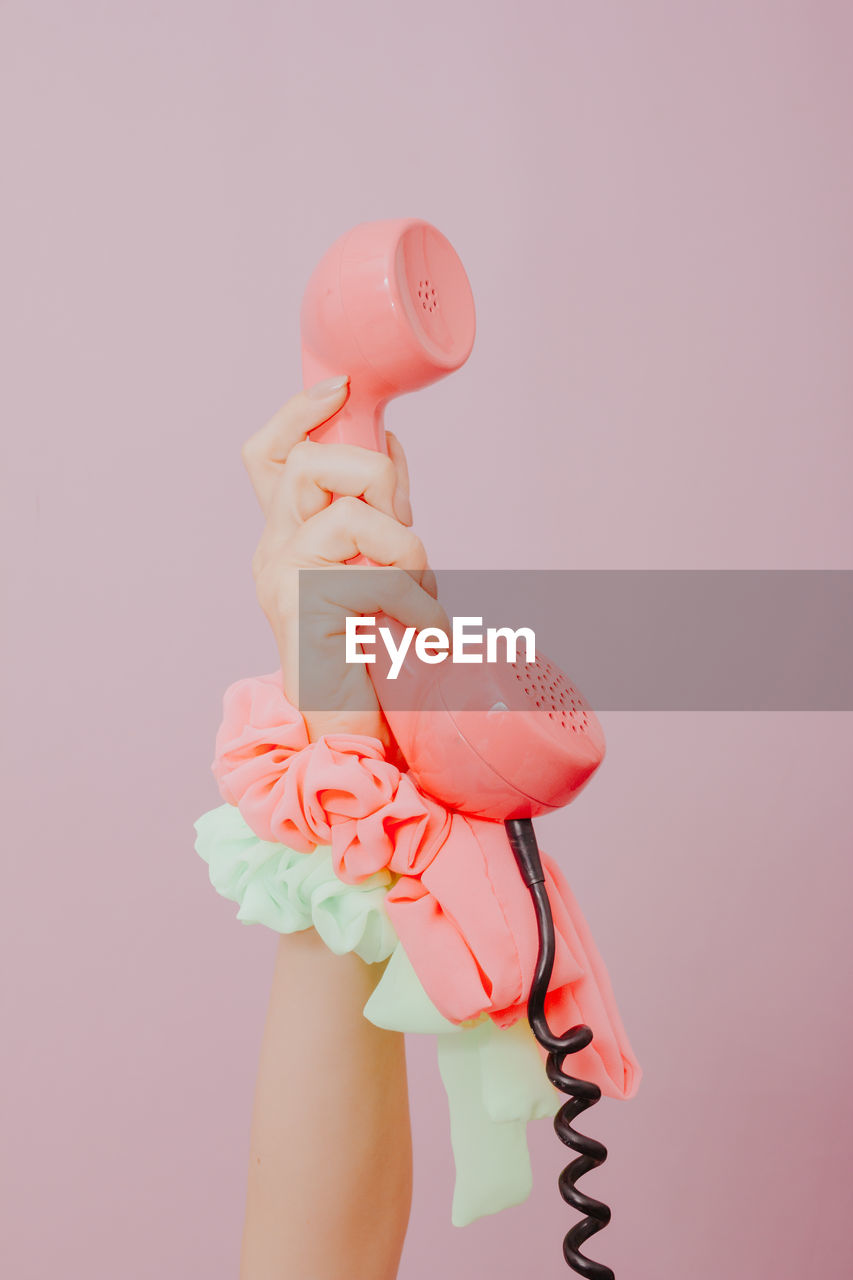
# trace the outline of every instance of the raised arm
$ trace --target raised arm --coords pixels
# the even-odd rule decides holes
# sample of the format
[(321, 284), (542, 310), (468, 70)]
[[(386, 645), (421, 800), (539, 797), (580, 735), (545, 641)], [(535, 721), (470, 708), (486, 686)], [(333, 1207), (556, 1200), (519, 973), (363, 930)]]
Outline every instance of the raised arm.
[[(240, 1280), (392, 1280), (397, 1275), (411, 1203), (412, 1163), (404, 1035), (376, 1028), (361, 1012), (385, 965), (366, 965), (356, 954), (333, 955), (312, 929), (280, 938), (260, 1058), (251, 1128), (250, 1158)], [(298, 568), (340, 564), (361, 552), (379, 564), (404, 566), (413, 576), (411, 591), (395, 591), (395, 601), (410, 613), (400, 621), (415, 626), (446, 625), (445, 615), (422, 583), (431, 585), (423, 547), (412, 531), (405, 460), (397, 442), (390, 437), (391, 459), (354, 446), (307, 442), (307, 433), (333, 414), (346, 399), (346, 385), (317, 396), (301, 391), (246, 445), (242, 454), (267, 522), (253, 562), (258, 595), (278, 643), (285, 694), (297, 702)], [(364, 733), (394, 745), (363, 667), (329, 674), (341, 682), (335, 711), (305, 719), (311, 739), (330, 732)], [(349, 599), (346, 606), (332, 601), (318, 622), (320, 639), (340, 631), (345, 612), (372, 612), (388, 601)], [(333, 492), (351, 499), (331, 505)]]
[(336, 957), (312, 929), (280, 937), (258, 1070), (251, 1129), (249, 1170), (240, 1280), (340, 1280), (350, 1276), (365, 1280), (395, 1280), (404, 1243), (411, 1203), (412, 1161), (404, 1035), (375, 1027), (361, 1011), (385, 965), (367, 965), (353, 953)]

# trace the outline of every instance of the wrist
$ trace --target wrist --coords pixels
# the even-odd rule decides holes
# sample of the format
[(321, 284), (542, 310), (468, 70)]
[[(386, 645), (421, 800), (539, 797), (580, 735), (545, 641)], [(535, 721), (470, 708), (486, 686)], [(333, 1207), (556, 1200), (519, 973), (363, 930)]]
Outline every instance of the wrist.
[(387, 752), (393, 740), (387, 722), (379, 712), (369, 710), (361, 711), (336, 710), (302, 714), (310, 741), (317, 741), (320, 737), (330, 735), (361, 735), (378, 739)]
[(357, 680), (353, 681), (351, 676), (339, 684), (334, 708), (312, 711), (302, 711), (298, 704), (299, 686), (298, 663), (295, 656), (298, 652), (297, 636), (289, 636), (289, 643), (280, 643), (279, 650), (282, 692), (293, 708), (298, 709), (304, 722), (309, 740), (313, 742), (326, 735), (360, 735), (378, 739), (388, 753), (394, 741), (390, 728), (374, 698), (372, 706), (367, 704), (368, 695), (365, 690), (365, 678), (360, 671)]

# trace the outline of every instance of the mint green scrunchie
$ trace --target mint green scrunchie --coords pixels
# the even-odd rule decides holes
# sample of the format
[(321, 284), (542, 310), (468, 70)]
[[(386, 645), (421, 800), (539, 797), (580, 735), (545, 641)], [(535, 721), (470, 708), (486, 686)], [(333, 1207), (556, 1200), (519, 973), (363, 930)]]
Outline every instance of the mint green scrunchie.
[(533, 1184), (526, 1134), (527, 1121), (554, 1114), (564, 1098), (549, 1082), (534, 1038), (525, 1020), (501, 1030), (485, 1015), (475, 1023), (458, 1025), (446, 1020), (431, 1002), (396, 935), (384, 908), (385, 894), (397, 877), (384, 870), (357, 884), (344, 884), (333, 872), (330, 848), (322, 846), (307, 854), (256, 837), (236, 807), (226, 804), (204, 814), (195, 822), (196, 850), (208, 865), (211, 884), (223, 896), (239, 904), (237, 918), (246, 924), (260, 923), (281, 934), (313, 927), (336, 955), (353, 951), (369, 964), (389, 960), (384, 973), (364, 1007), (364, 1015), (377, 1026), (402, 1032), (436, 1034), (440, 1072), (449, 1102), (451, 1139), (456, 1171), (451, 1220), (458, 1227), (526, 1200)]

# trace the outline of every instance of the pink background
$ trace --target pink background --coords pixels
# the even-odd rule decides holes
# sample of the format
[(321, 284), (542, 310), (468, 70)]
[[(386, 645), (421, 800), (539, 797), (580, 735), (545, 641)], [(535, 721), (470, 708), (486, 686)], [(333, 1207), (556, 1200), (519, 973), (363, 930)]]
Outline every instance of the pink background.
[[(472, 359), (458, 375), (393, 406), (388, 419), (408, 446), (417, 527), (436, 567), (836, 568), (851, 567), (851, 7), (825, 0), (611, 3), (350, 4), (5, 2), (0, 7), (3, 174), (2, 299), (5, 601), (10, 625), (2, 668), (5, 739), (2, 1194), (4, 1270), (21, 1280), (59, 1275), (88, 1280), (237, 1275), (250, 1101), (276, 937), (236, 923), (193, 850), (192, 819), (219, 801), (208, 768), (224, 685), (277, 664), (249, 571), (261, 521), (239, 459), (241, 442), (299, 387), (298, 302), (312, 265), (336, 235), (363, 219), (413, 214), (435, 222), (459, 249), (477, 296), (479, 331)], [(627, 1280), (800, 1279), (850, 1270), (851, 715), (837, 714), (624, 714), (607, 714), (608, 763), (575, 807), (541, 824), (543, 844), (561, 860), (603, 952), (646, 1079), (631, 1104), (605, 1101), (585, 1119), (611, 1156), (586, 1185), (613, 1205), (613, 1224), (588, 1250)], [(433, 1043), (410, 1043), (417, 1185), (401, 1278), (564, 1275), (559, 1241), (573, 1220), (553, 1181), (566, 1155), (545, 1120), (531, 1127), (535, 1190), (528, 1204), (461, 1230), (449, 1225), (452, 1160)]]

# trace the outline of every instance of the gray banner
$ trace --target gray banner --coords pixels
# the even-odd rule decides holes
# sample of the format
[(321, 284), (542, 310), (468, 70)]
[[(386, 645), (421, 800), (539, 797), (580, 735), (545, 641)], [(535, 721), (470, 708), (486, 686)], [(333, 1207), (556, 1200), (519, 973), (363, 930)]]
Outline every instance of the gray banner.
[[(449, 618), (482, 618), (482, 631), (489, 627), (530, 628), (535, 633), (536, 653), (562, 669), (595, 710), (691, 710), (740, 711), (853, 710), (853, 570), (437, 571), (438, 597)], [(300, 705), (303, 711), (334, 709), (340, 696), (342, 666), (345, 660), (342, 618), (380, 609), (394, 617), (396, 601), (411, 600), (411, 586), (401, 571), (351, 566), (300, 571)], [(339, 636), (321, 636), (331, 601), (341, 603)]]

